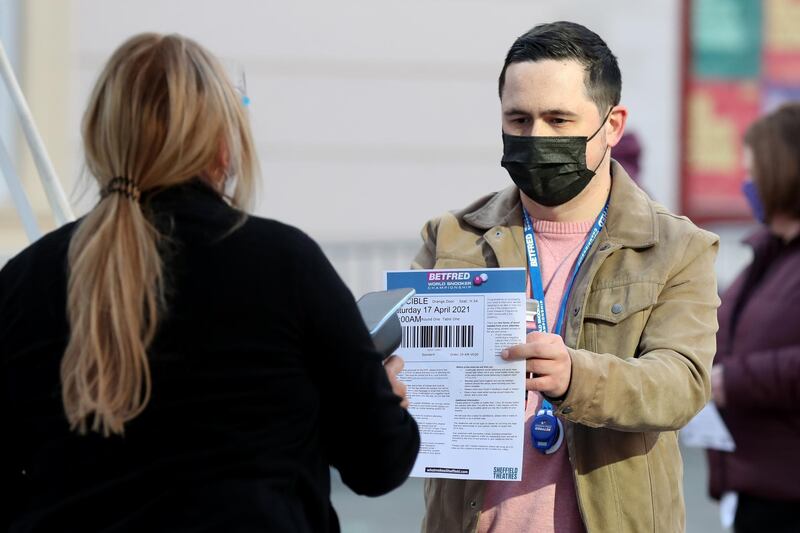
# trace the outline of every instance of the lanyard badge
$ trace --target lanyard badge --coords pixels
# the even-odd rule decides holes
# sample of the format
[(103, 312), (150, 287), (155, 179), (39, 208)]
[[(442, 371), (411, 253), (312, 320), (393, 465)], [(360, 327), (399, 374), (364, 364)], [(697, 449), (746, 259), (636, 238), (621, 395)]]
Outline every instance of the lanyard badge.
[(538, 412), (531, 425), (530, 431), (532, 443), (535, 449), (544, 454), (549, 455), (555, 453), (560, 447), (563, 441), (564, 431), (562, 423), (553, 413), (552, 406), (544, 399), (542, 407)]
[[(537, 248), (531, 220), (529, 215), (523, 206), (523, 226), (530, 278), (532, 297), (526, 304), (526, 319), (536, 322), (538, 331), (547, 332), (547, 321), (545, 303), (545, 296)], [(531, 438), (534, 448), (546, 455), (552, 454), (559, 449), (563, 441), (564, 430), (562, 423), (553, 413), (553, 406), (549, 401), (543, 398), (542, 406), (532, 422), (530, 430)], [(578, 272), (605, 223), (608, 211), (608, 202), (598, 216), (577, 258), (558, 310), (554, 331), (560, 335), (562, 332), (567, 303)]]

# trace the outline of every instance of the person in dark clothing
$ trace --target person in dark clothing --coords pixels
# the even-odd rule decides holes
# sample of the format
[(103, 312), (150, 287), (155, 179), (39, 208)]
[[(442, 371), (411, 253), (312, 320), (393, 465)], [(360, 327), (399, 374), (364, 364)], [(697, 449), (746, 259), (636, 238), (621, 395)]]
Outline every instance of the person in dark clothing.
[(719, 314), (718, 351), (712, 373), (713, 396), (737, 446), (733, 453), (709, 451), (710, 494), (717, 499), (729, 492), (738, 493), (738, 505), (733, 526), (737, 533), (762, 532), (800, 532), (800, 515), (796, 511), (800, 498), (800, 464), (795, 457), (800, 444), (800, 333), (797, 302), (800, 298), (800, 144), (800, 104), (788, 104), (754, 123), (747, 132), (745, 162), (753, 180), (744, 184), (744, 190), (755, 215), (767, 226), (746, 240), (753, 248), (753, 260), (724, 294)]
[[(6, 450), (0, 460), (0, 531), (113, 531), (338, 532), (338, 520), (330, 502), (330, 465), (338, 469), (344, 482), (358, 494), (377, 496), (398, 487), (408, 476), (419, 448), (419, 430), (406, 409), (405, 387), (396, 378), (403, 361), (395, 357), (382, 364), (352, 297), (315, 242), (298, 230), (275, 221), (246, 215), (240, 208), (250, 196), (257, 169), (245, 110), (216, 60), (195, 42), (176, 35), (141, 34), (124, 43), (111, 58), (95, 88), (82, 127), (88, 167), (100, 186), (101, 200), (83, 219), (55, 230), (10, 260), (0, 272), (0, 404)], [(233, 176), (238, 180), (232, 197), (223, 192)]]

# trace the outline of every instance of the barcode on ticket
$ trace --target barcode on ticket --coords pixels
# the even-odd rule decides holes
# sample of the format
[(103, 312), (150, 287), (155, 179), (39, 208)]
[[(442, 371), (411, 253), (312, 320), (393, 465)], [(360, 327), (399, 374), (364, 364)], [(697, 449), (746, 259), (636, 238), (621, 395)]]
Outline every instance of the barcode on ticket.
[(402, 334), (402, 341), (401, 346), (408, 348), (449, 348), (453, 347), (462, 348), (469, 348), (474, 347), (474, 325), (455, 325), (453, 326), (409, 326), (403, 327)]

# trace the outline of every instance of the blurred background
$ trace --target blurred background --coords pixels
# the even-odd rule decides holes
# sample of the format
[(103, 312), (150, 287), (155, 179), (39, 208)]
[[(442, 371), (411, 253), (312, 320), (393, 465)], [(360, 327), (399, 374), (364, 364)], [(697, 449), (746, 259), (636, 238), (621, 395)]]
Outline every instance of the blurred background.
[[(499, 164), (502, 151), (497, 79), (506, 51), (516, 37), (538, 23), (569, 19), (600, 33), (618, 57), (623, 76), (622, 100), (630, 112), (627, 143), (613, 152), (630, 170), (637, 169), (640, 184), (658, 201), (722, 236), (717, 276), (722, 290), (749, 260), (749, 251), (739, 242), (754, 227), (739, 189), (744, 176), (740, 166), (742, 131), (753, 119), (785, 100), (800, 97), (800, 0), (626, 0), (545, 2), (528, 0), (310, 0), (294, 2), (265, 0), (0, 0), (0, 38), (12, 63), (62, 185), (78, 216), (93, 206), (98, 194), (83, 174), (79, 123), (92, 85), (111, 52), (130, 35), (143, 31), (176, 32), (192, 37), (232, 65), (235, 77), (244, 74), (263, 176), (256, 213), (298, 226), (319, 241), (356, 296), (381, 287), (384, 269), (406, 268), (420, 244), (418, 232), (426, 220), (509, 184), (509, 178)], [(417, 531), (422, 512), (422, 483), (414, 479), (390, 495), (369, 502), (346, 491), (335, 474), (334, 499), (346, 533)], [(41, 226), (47, 230), (56, 226), (5, 88), (0, 89), (0, 139), (8, 150)], [(707, 498), (705, 463), (701, 450), (685, 450), (688, 532), (720, 532), (715, 504)], [(28, 243), (4, 181), (0, 179), (0, 266)]]

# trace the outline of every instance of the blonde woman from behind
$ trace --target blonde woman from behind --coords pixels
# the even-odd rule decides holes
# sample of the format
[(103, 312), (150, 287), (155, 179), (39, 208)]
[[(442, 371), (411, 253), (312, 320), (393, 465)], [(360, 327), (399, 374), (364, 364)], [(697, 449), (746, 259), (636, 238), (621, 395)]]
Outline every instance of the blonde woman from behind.
[[(2, 506), (0, 527), (13, 531), (339, 531), (329, 499), (329, 466), (338, 467), (345, 482), (359, 494), (383, 494), (400, 484), (410, 471), (420, 441), (415, 423), (405, 409), (404, 387), (393, 377), (403, 366), (398, 358), (381, 365), (350, 294), (315, 243), (296, 228), (246, 214), (257, 180), (257, 165), (247, 114), (218, 61), (198, 44), (178, 35), (140, 34), (128, 40), (114, 53), (98, 79), (82, 122), (86, 165), (101, 190), (97, 205), (84, 217), (45, 236), (10, 261), (0, 273), (0, 390), (10, 452), (3, 455), (0, 482), (13, 499)], [(224, 194), (228, 181), (237, 180), (234, 194)]]

